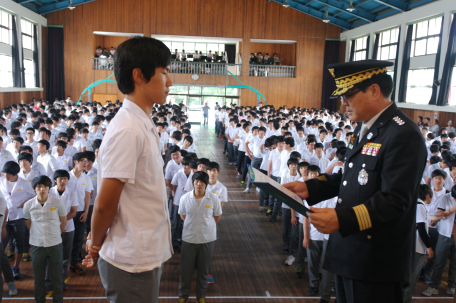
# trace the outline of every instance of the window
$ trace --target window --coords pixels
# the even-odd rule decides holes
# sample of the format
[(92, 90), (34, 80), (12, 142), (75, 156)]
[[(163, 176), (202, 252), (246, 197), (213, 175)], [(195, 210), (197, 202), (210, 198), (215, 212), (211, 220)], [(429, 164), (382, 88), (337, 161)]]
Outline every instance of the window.
[(380, 60), (392, 60), (396, 58), (396, 54), (397, 46), (398, 42), (399, 28), (397, 28), (389, 31), (387, 31), (380, 33), (379, 38), (378, 54), (377, 57)]
[[(187, 54), (193, 54), (197, 51), (198, 52), (202, 52), (203, 55), (206, 55), (209, 50), (214, 54), (216, 52), (220, 53), (225, 51), (225, 44), (211, 43), (205, 43), (183, 42), (177, 42), (163, 41), (164, 44), (170, 49), (173, 54), (176, 48), (180, 54), (184, 49)], [(193, 61), (193, 58), (188, 58), (187, 61)]]
[(22, 19), (21, 21), (22, 41), (22, 46), (24, 49), (28, 49), (33, 51), (33, 25), (32, 23)]
[(13, 83), (12, 64), (12, 57), (10, 56), (0, 54), (0, 87), (13, 87)]
[(34, 62), (35, 61), (26, 59), (24, 60), (25, 76), (25, 84), (26, 88), (31, 88), (36, 87), (35, 84), (35, 73)]
[(368, 36), (360, 38), (352, 41), (352, 43), (355, 43), (355, 47), (354, 60), (355, 61), (365, 60), (367, 57), (367, 42)]
[(12, 43), (12, 16), (4, 11), (0, 11), (0, 42), (3, 43), (11, 45)]
[(428, 69), (421, 69), (409, 70), (407, 90), (407, 98), (406, 102), (409, 103), (419, 104), (423, 104), (427, 105), (431, 97), (432, 93), (433, 78), (434, 74), (434, 68)]
[(417, 23), (413, 25), (413, 29), (411, 51), (411, 57), (433, 54), (437, 53), (437, 50), (439, 42), (439, 36), (441, 29), (442, 17), (436, 18)]
[(456, 65), (453, 69), (452, 79), (450, 88), (450, 92), (449, 97), (448, 104), (451, 105), (455, 106), (456, 104)]

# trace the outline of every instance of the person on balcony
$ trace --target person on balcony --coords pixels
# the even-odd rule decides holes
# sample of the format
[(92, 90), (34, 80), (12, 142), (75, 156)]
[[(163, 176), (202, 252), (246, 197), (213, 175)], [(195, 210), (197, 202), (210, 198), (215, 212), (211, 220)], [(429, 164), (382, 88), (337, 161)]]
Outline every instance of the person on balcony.
[(186, 61), (187, 59), (187, 53), (186, 55), (185, 50), (183, 50), (181, 54), (181, 59), (182, 61)]
[(98, 46), (96, 50), (95, 57), (98, 58), (103, 52), (101, 46)]

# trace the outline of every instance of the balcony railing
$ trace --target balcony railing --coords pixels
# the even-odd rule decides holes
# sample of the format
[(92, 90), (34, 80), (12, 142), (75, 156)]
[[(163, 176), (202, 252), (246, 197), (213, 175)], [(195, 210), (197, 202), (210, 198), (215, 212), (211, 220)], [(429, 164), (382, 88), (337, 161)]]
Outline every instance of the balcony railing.
[(170, 73), (189, 74), (199, 74), (222, 75), (226, 75), (228, 71), (237, 76), (241, 75), (241, 64), (219, 63), (192, 62), (178, 61), (172, 61), (170, 67)]
[(114, 66), (114, 60), (111, 58), (93, 58), (93, 69), (96, 70), (113, 70)]
[(297, 77), (295, 72), (296, 68), (295, 66), (288, 66), (268, 65), (250, 64), (249, 67), (249, 75), (251, 76), (266, 77), (276, 77), (293, 78)]

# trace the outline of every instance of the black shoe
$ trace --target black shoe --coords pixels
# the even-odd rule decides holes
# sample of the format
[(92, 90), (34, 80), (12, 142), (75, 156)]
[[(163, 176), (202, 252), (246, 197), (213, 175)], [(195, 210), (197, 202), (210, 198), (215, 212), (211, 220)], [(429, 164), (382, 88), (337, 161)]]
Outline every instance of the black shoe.
[(277, 220), (277, 216), (276, 215), (272, 215), (272, 216), (269, 220), (269, 222), (276, 222)]
[(174, 252), (177, 253), (181, 253), (181, 248), (178, 246), (174, 247), (173, 248)]
[(318, 276), (319, 280), (322, 280), (322, 273), (320, 272), (319, 271)]
[(320, 303), (329, 303), (329, 301), (322, 299), (320, 299)]
[(304, 276), (304, 274), (305, 270), (299, 269), (298, 269), (296, 274), (297, 278), (303, 278)]
[(316, 296), (314, 295), (318, 294), (318, 287), (311, 287), (307, 292), (308, 295), (311, 296)]
[(318, 292), (318, 288), (316, 287), (310, 287), (308, 291), (308, 295), (311, 296), (315, 296)]

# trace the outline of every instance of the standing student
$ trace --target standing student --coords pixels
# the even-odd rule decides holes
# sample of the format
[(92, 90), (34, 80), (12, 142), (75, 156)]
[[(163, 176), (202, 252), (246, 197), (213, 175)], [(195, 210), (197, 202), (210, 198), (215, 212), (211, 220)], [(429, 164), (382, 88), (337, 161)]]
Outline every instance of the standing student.
[(84, 172), (87, 165), (87, 155), (81, 152), (75, 154), (73, 157), (73, 169), (70, 173), (70, 178), (67, 186), (71, 189), (76, 192), (78, 201), (78, 206), (76, 215), (74, 219), (75, 232), (73, 240), (73, 245), (72, 249), (70, 271), (74, 272), (79, 275), (85, 274), (85, 272), (78, 264), (81, 258), (80, 254), (82, 246), (90, 202), (91, 196), (93, 189), (93, 185), (91, 180)]
[(95, 158), (95, 153), (92, 151), (86, 151), (85, 153), (87, 157), (87, 164), (85, 168), (84, 172), (91, 181), (93, 190), (91, 196), (89, 209), (87, 215), (86, 226), (86, 230), (87, 234), (89, 234), (91, 230), (91, 220), (93, 212), (93, 208), (94, 202), (96, 198), (98, 190), (97, 177), (97, 169), (93, 167), (94, 162), (96, 157)]
[(54, 157), (49, 154), (48, 152), (50, 145), (48, 141), (43, 139), (44, 140), (40, 140), (37, 144), (37, 148), (39, 155), (37, 158), (37, 162), (41, 163), (43, 166), (45, 171), (45, 175), (49, 177), (50, 178), (52, 178), (55, 171), (59, 169), (57, 162)]
[(217, 238), (216, 225), (219, 221), (222, 214), (222, 210), (219, 199), (213, 194), (207, 191), (207, 186), (209, 182), (209, 177), (206, 172), (198, 171), (192, 177), (194, 190), (186, 194), (182, 197), (179, 212), (184, 222), (182, 238), (182, 247), (180, 269), (179, 303), (186, 303), (190, 293), (192, 281), (192, 276), (195, 268), (197, 272), (196, 291), (197, 303), (205, 303), (208, 275), (215, 242)]
[(125, 96), (124, 103), (111, 123), (99, 152), (98, 173), (99, 191), (95, 202), (92, 220), (92, 231), (87, 244), (89, 254), (85, 263), (89, 266), (94, 266), (97, 261), (101, 279), (109, 301), (113, 303), (121, 303), (133, 301), (147, 303), (158, 303), (161, 265), (170, 258), (172, 253), (170, 225), (166, 194), (166, 190), (159, 147), (159, 134), (149, 116), (154, 104), (164, 104), (172, 83), (168, 74), (171, 55), (166, 45), (155, 39), (144, 37), (134, 37), (118, 45), (114, 66), (118, 87)]
[[(283, 151), (284, 141), (283, 135), (275, 138), (274, 143), (277, 147), (270, 152), (268, 160), (269, 160), (267, 175), (275, 181), (280, 183), (280, 168), (281, 164), (280, 159), (281, 152)], [(271, 214), (276, 219), (278, 214), (281, 210), (281, 202), (277, 199), (271, 195), (270, 196), (269, 206), (272, 207), (274, 204), (273, 210)], [(264, 207), (259, 207), (260, 212), (264, 211)]]
[(181, 160), (182, 162), (181, 151), (180, 147), (177, 144), (172, 146), (168, 149), (170, 156), (171, 160), (167, 164), (165, 171), (165, 183), (167, 188), (168, 198), (168, 203), (171, 217), (172, 221), (174, 216), (173, 197), (176, 195), (172, 188), (171, 183), (174, 176), (182, 167)]
[(416, 239), (415, 258), (415, 262), (410, 278), (409, 285), (405, 289), (403, 303), (412, 303), (412, 295), (422, 270), (422, 268), (426, 253), (427, 253), (431, 259), (434, 255), (434, 252), (431, 246), (428, 232), (428, 228), (430, 220), (430, 216), (425, 205), (431, 203), (433, 193), (430, 187), (425, 184), (421, 184), (419, 188), (419, 195), (417, 203), (416, 222)]
[(10, 161), (5, 163), (2, 169), (4, 176), (0, 180), (0, 190), (3, 196), (7, 200), (8, 214), (6, 225), (7, 237), (2, 240), (3, 248), (4, 250), (11, 236), (14, 240), (15, 244), (15, 257), (13, 269), (14, 278), (17, 280), (21, 279), (21, 276), (19, 267), (24, 253), (26, 253), (25, 248), (25, 232), (26, 226), (22, 209), (24, 203), (35, 195), (34, 191), (30, 186), (29, 182), (19, 177), (20, 168), (19, 164), (13, 161)]
[(30, 230), (30, 243), (32, 247), (32, 264), (34, 275), (35, 300), (39, 303), (46, 303), (46, 297), (45, 284), (46, 266), (48, 263), (48, 273), (51, 277), (54, 288), (53, 299), (53, 303), (63, 303), (62, 260), (62, 240), (61, 236), (67, 223), (67, 214), (66, 207), (62, 200), (56, 197), (49, 195), (49, 191), (52, 186), (52, 181), (46, 176), (40, 176), (33, 179), (32, 186), (36, 193), (36, 197), (26, 202), (23, 208), (23, 215), (26, 221), (25, 222)]
[[(45, 175), (45, 170), (43, 165), (37, 161), (33, 161), (31, 167), (32, 170), (38, 173), (38, 175)], [(33, 149), (29, 146), (24, 145), (19, 149), (19, 153), (21, 154), (24, 153), (28, 153), (32, 155), (33, 157)]]
[(67, 143), (66, 142), (62, 140), (58, 140), (55, 144), (56, 152), (52, 155), (55, 159), (57, 163), (59, 169), (63, 169), (69, 171), (72, 169), (72, 157), (65, 155), (65, 151), (67, 147)]

